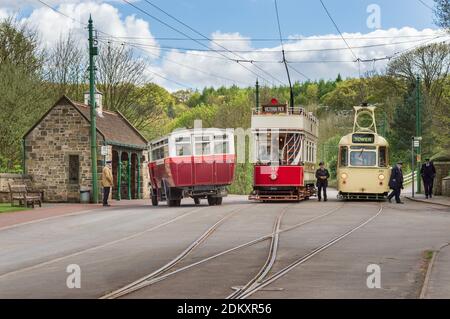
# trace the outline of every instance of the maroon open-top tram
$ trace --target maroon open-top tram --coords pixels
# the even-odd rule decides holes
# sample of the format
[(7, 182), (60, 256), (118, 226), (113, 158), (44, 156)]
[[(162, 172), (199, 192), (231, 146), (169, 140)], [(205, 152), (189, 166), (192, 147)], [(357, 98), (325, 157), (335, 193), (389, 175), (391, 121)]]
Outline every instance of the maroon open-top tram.
[(318, 120), (313, 114), (300, 107), (290, 107), (286, 104), (281, 104), (275, 98), (270, 103), (253, 110), (251, 122), (255, 155), (253, 190), (248, 199), (264, 201), (283, 201), (287, 200), (296, 201), (307, 199), (315, 194), (314, 180), (318, 134)]

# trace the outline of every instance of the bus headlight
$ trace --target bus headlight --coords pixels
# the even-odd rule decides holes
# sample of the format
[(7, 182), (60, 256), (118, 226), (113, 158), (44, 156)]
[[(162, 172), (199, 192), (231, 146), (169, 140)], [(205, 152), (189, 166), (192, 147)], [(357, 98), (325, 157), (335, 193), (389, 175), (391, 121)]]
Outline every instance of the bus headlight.
[(341, 177), (343, 180), (347, 179), (348, 175), (346, 173), (342, 173), (341, 176)]
[(385, 176), (382, 174), (381, 173), (378, 177), (380, 181), (381, 179), (381, 181), (385, 179)]

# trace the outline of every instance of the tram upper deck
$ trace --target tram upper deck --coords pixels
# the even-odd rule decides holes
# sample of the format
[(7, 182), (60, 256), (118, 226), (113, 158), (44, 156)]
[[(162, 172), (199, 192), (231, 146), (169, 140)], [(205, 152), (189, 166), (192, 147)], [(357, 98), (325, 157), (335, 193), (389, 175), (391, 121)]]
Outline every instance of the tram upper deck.
[(294, 131), (296, 132), (302, 131), (313, 137), (317, 137), (319, 132), (318, 133), (319, 122), (312, 112), (308, 112), (302, 107), (288, 107), (287, 104), (271, 104), (267, 105), (263, 105), (259, 108), (254, 108), (252, 113), (251, 124), (252, 131), (267, 130)]

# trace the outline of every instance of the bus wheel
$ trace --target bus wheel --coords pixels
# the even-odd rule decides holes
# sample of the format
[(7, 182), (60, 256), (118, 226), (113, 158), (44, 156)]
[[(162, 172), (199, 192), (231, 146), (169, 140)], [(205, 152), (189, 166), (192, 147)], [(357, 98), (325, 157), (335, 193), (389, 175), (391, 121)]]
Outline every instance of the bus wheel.
[(209, 196), (207, 197), (208, 205), (211, 206), (216, 205), (217, 202), (215, 197)]
[(158, 206), (158, 200), (157, 196), (153, 195), (151, 197), (152, 206)]
[(195, 205), (199, 205), (200, 203), (200, 198), (194, 198), (194, 201)]
[(222, 197), (217, 197), (216, 200), (216, 205), (221, 205), (222, 203)]

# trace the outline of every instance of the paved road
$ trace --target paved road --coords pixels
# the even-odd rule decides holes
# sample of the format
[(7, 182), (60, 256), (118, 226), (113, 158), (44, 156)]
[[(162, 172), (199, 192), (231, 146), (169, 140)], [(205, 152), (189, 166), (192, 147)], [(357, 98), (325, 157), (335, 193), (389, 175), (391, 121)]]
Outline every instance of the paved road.
[[(297, 203), (273, 203), (263, 204), (248, 202), (244, 196), (229, 196), (222, 206), (210, 207), (204, 202), (199, 207), (186, 200), (181, 207), (168, 207), (164, 205), (154, 208), (148, 204), (101, 209), (79, 214), (71, 214), (0, 230), (0, 298), (99, 298), (161, 269), (137, 289), (132, 289), (123, 295), (116, 294), (110, 296), (125, 298), (225, 298), (237, 290), (241, 297), (254, 298), (417, 298), (421, 292), (429, 259), (428, 251), (437, 250), (450, 241), (450, 209), (429, 204), (406, 201), (405, 205), (371, 202), (340, 202), (335, 200), (319, 203), (314, 200)], [(436, 298), (450, 297), (450, 290), (442, 286), (440, 278), (449, 280), (450, 262), (447, 248), (433, 266), (426, 296)], [(372, 264), (379, 265), (381, 273), (381, 288), (368, 289), (366, 282), (368, 276), (367, 267)], [(66, 282), (68, 277), (67, 266), (77, 264), (81, 271), (81, 288), (68, 289)], [(280, 272), (319, 248), (323, 248), (285, 273)], [(257, 281), (249, 281), (259, 273)], [(215, 258), (205, 259), (218, 254)]]

